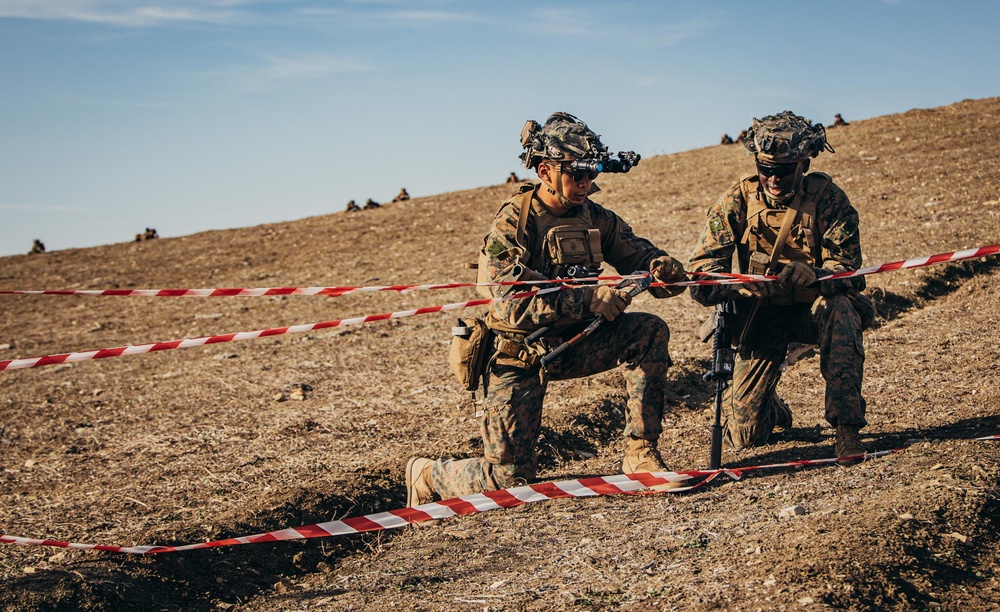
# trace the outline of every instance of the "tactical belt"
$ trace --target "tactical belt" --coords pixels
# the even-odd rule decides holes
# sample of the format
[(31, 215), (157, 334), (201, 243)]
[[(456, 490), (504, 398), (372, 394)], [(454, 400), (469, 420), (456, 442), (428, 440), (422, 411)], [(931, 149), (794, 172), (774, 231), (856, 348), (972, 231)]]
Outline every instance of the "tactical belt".
[(506, 339), (499, 334), (495, 336), (495, 347), (498, 353), (517, 359), (532, 367), (538, 363), (542, 356), (537, 352), (532, 351), (524, 344), (523, 339), (519, 340)]

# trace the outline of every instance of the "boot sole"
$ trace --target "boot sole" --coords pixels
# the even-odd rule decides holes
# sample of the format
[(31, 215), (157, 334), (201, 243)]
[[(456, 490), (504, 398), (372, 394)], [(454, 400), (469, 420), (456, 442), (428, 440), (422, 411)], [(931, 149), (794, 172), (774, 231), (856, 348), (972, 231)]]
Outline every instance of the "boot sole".
[(419, 505), (419, 501), (414, 484), (413, 475), (413, 466), (420, 457), (414, 457), (407, 462), (405, 470), (405, 479), (407, 490), (407, 507), (413, 507)]

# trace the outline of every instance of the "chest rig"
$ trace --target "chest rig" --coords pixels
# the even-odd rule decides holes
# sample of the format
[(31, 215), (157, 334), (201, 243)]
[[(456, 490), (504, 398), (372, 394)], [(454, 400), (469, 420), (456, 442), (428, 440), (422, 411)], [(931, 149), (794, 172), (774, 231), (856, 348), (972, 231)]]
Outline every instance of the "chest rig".
[[(599, 275), (604, 260), (602, 251), (600, 230), (595, 227), (588, 209), (584, 208), (577, 214), (560, 217), (553, 215), (542, 209), (535, 208), (535, 233), (537, 237), (531, 244), (526, 244), (526, 229), (531, 212), (534, 193), (533, 185), (522, 186), (513, 199), (517, 203), (519, 214), (515, 240), (521, 251), (518, 258), (526, 268), (536, 270), (547, 278), (581, 278)], [(485, 276), (487, 270), (486, 253), (480, 252), (479, 268), (479, 283), (490, 282)]]
[[(818, 201), (832, 180), (830, 176), (817, 172), (803, 176), (803, 187), (788, 207), (775, 208), (768, 206), (756, 175), (744, 178), (740, 183), (742, 195), (747, 205), (745, 229), (737, 245), (737, 250), (741, 272), (752, 274), (773, 274), (789, 263), (800, 262), (818, 268), (822, 262), (822, 238), (823, 232), (818, 223), (816, 213)], [(773, 304), (811, 303), (819, 296), (815, 289), (798, 287), (781, 288), (769, 301)]]

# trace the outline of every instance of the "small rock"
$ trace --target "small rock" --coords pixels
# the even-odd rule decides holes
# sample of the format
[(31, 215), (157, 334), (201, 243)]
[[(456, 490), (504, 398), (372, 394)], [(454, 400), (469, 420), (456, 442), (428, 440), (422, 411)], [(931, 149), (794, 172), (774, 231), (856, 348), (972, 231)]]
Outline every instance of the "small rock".
[(807, 605), (813, 604), (814, 602), (813, 598), (809, 597), (805, 597), (797, 600), (799, 604), (804, 606)]
[(2, 343), (4, 344), (0, 344), (0, 350), (10, 350), (13, 346), (9, 343)]
[(287, 400), (287, 396), (283, 393), (278, 393), (273, 396), (273, 400), (277, 402), (283, 402)]
[(914, 518), (913, 514), (907, 513), (902, 513), (897, 517), (901, 520), (913, 520)]
[(963, 543), (967, 541), (968, 537), (960, 533), (956, 532), (951, 533), (947, 535)]
[(799, 516), (807, 514), (805, 508), (800, 505), (795, 505), (782, 509), (779, 513), (779, 517), (784, 518), (795, 516)]

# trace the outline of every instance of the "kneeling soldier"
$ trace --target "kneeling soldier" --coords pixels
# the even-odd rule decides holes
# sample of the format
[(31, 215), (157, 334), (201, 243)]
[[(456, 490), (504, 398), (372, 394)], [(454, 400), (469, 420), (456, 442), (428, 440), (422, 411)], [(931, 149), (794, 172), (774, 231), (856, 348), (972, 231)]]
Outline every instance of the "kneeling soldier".
[[(821, 373), (826, 381), (825, 417), (836, 429), (835, 452), (841, 459), (865, 454), (858, 431), (866, 425), (866, 405), (861, 393), (864, 358), (862, 331), (874, 321), (874, 309), (867, 297), (860, 294), (866, 285), (863, 277), (822, 282), (822, 278), (838, 272), (859, 269), (862, 259), (857, 213), (844, 191), (822, 172), (807, 174), (811, 159), (824, 150), (832, 152), (824, 127), (787, 111), (754, 121), (743, 143), (756, 160), (756, 172), (732, 186), (708, 212), (708, 222), (689, 264), (690, 271), (777, 274), (778, 282), (746, 283), (742, 285), (692, 287), (692, 298), (707, 306), (735, 296), (739, 319), (735, 328), (742, 345), (734, 366), (732, 385), (723, 397), (724, 442), (735, 449), (765, 444), (773, 430), (792, 427), (792, 413), (775, 392), (790, 342), (819, 344)], [(733, 271), (734, 251), (740, 268)], [(738, 288), (733, 296), (729, 287)]]
[[(626, 425), (627, 449), (621, 468), (623, 473), (667, 471), (657, 447), (664, 407), (669, 333), (667, 324), (652, 313), (623, 313), (632, 298), (625, 291), (601, 284), (576, 284), (556, 292), (492, 304), (485, 321), (497, 339), (488, 364), (488, 393), (481, 423), (484, 457), (460, 460), (412, 458), (406, 466), (408, 505), (522, 485), (535, 479), (538, 463), (536, 447), (542, 420), (542, 406), (548, 380), (567, 380), (596, 374), (624, 364), (627, 395)], [(589, 199), (598, 189), (594, 182), (599, 171), (625, 172), (640, 159), (634, 152), (619, 153), (620, 160), (612, 159), (596, 134), (574, 116), (555, 112), (543, 126), (528, 120), (522, 133), (522, 162), (539, 175), (540, 183), (526, 183), (501, 206), (484, 241), (479, 268), (479, 282), (524, 281), (597, 276), (606, 261), (622, 274), (650, 272), (657, 281), (674, 282), (686, 279), (682, 264), (644, 238), (638, 237), (621, 217)], [(587, 338), (585, 348), (570, 349), (553, 358), (541, 377), (539, 361), (546, 352), (578, 334), (596, 316), (607, 320)], [(492, 298), (525, 291), (523, 286), (503, 285), (486, 288)], [(650, 290), (655, 297), (669, 297), (683, 292), (683, 287), (655, 287)], [(525, 344), (525, 338), (542, 327), (548, 330), (537, 343)]]

